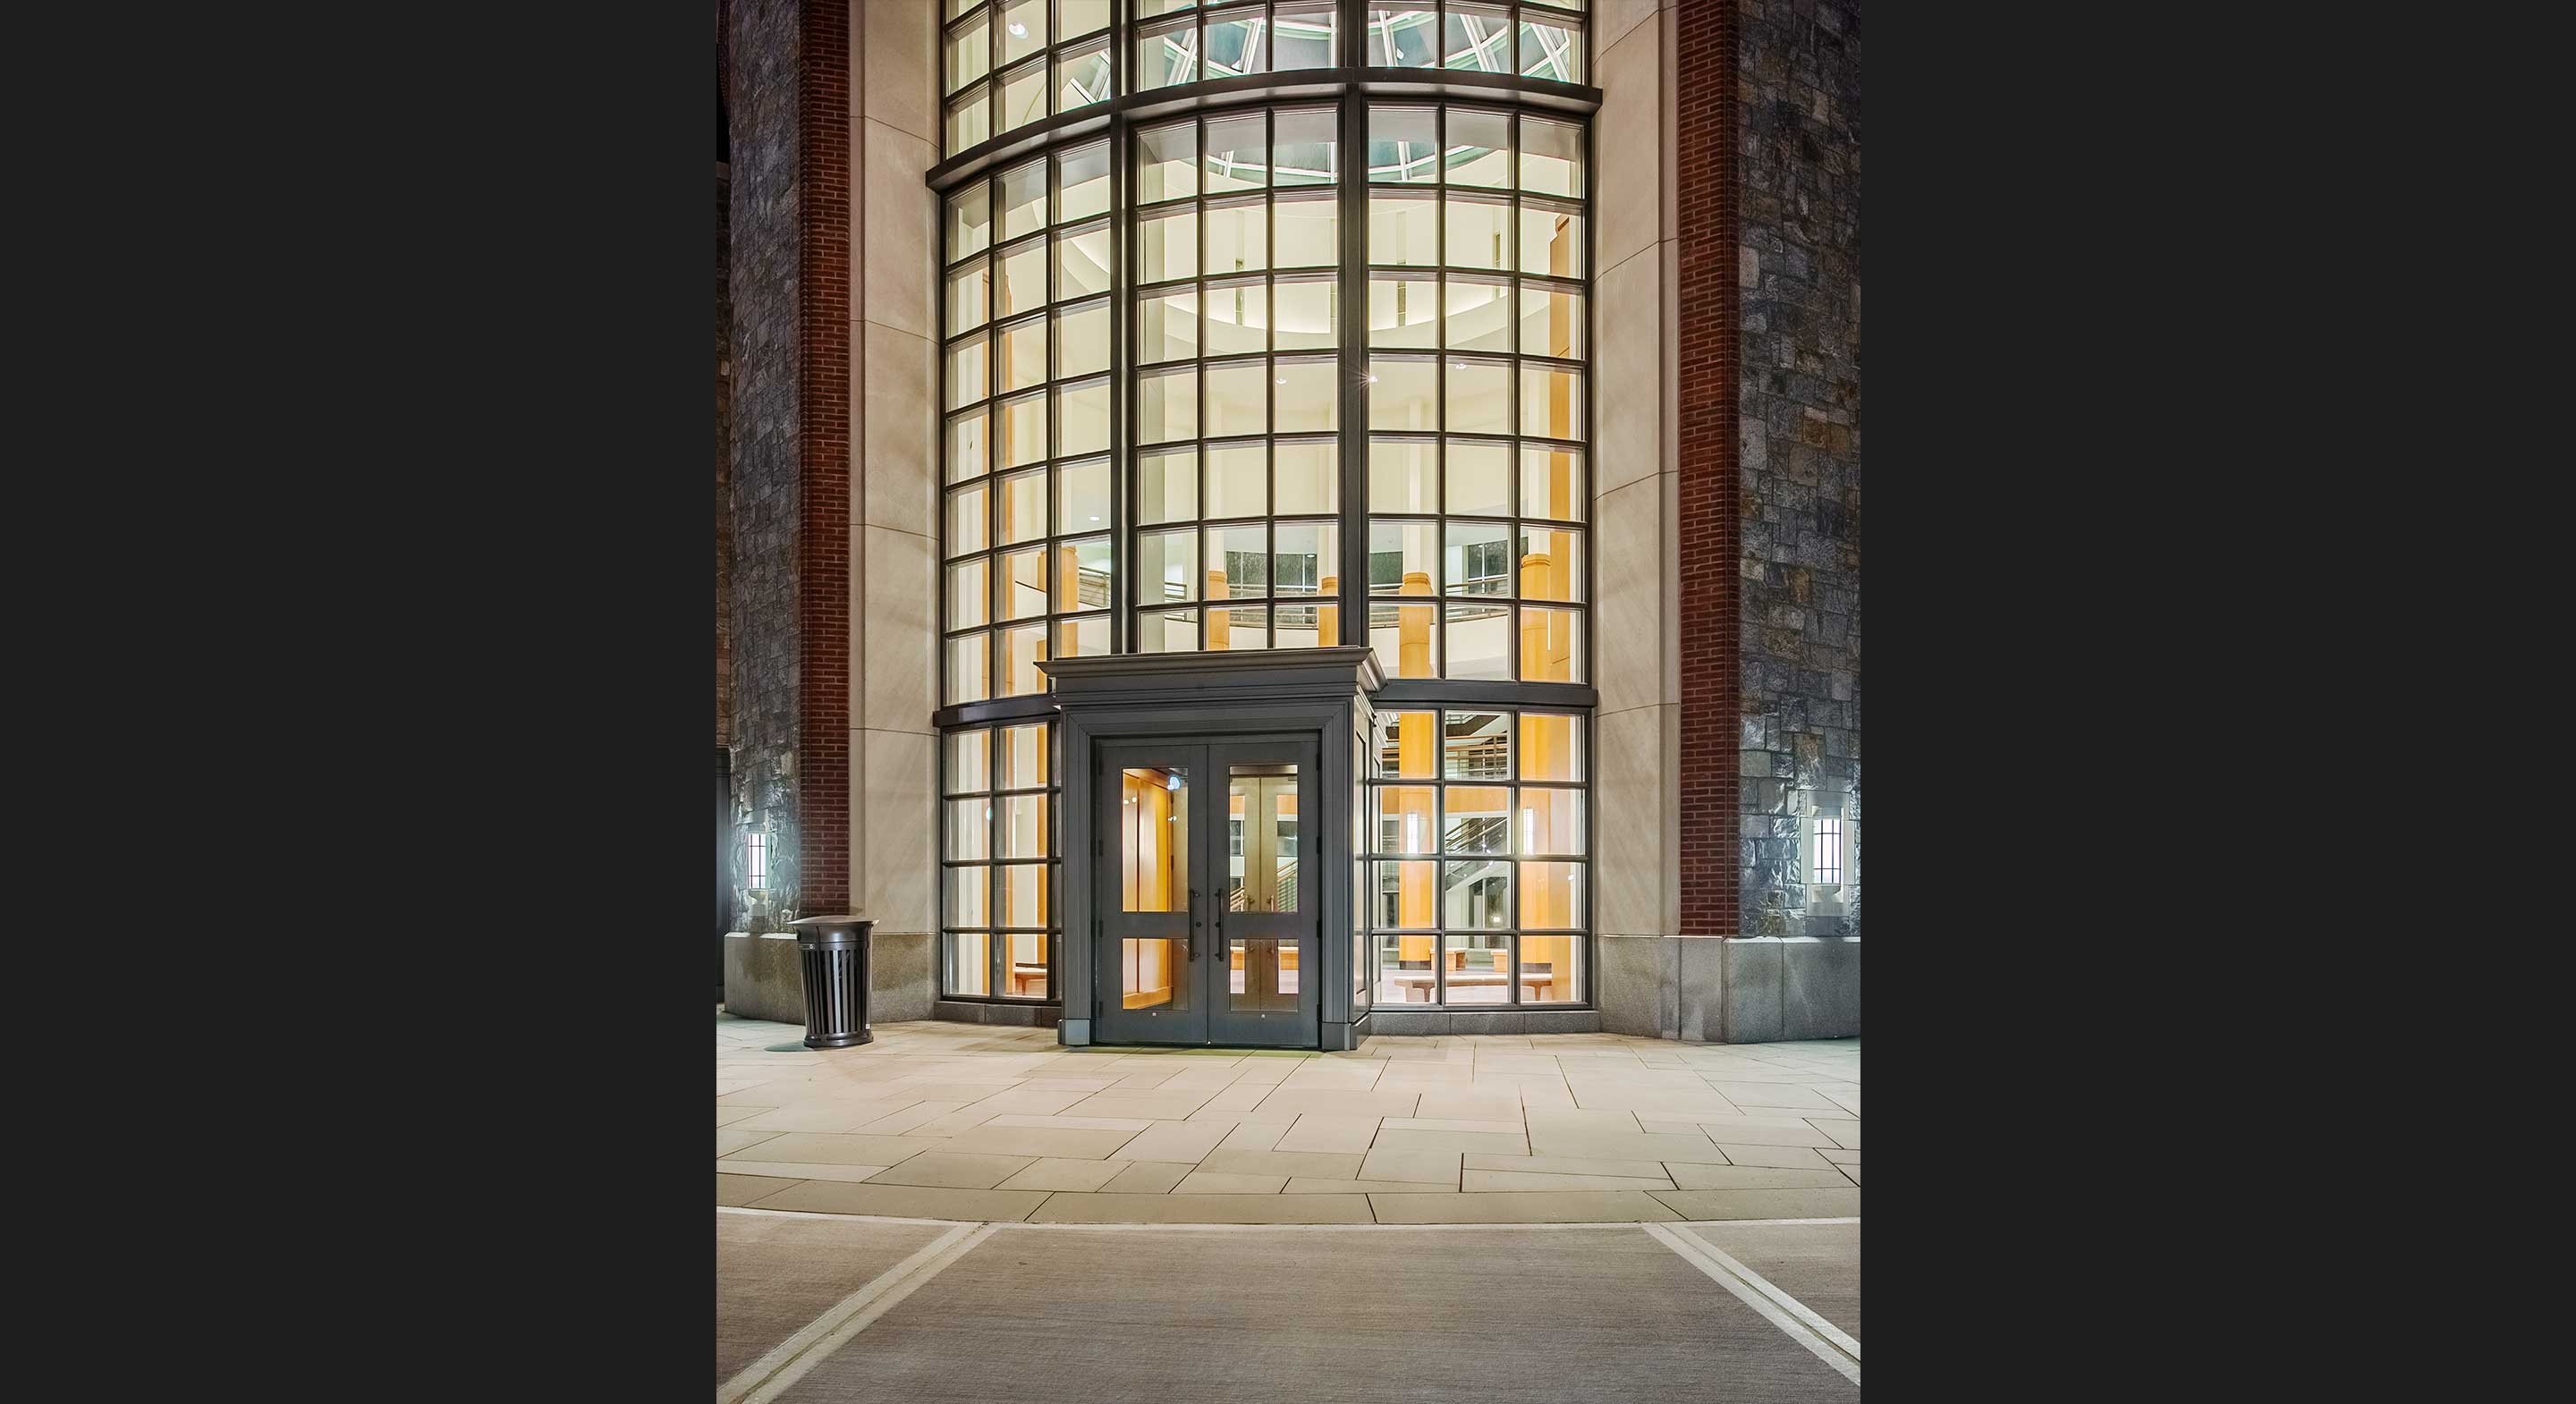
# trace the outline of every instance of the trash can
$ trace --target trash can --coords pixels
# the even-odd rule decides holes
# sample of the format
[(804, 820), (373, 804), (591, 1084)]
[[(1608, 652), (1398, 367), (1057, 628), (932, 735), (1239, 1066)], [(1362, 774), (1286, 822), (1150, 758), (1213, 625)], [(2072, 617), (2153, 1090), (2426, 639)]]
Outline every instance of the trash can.
[(786, 923), (796, 934), (800, 957), (807, 1027), (804, 1045), (810, 1048), (841, 1048), (869, 1043), (874, 1036), (867, 1029), (867, 999), (869, 987), (868, 946), (874, 920), (848, 916), (827, 916), (802, 919)]

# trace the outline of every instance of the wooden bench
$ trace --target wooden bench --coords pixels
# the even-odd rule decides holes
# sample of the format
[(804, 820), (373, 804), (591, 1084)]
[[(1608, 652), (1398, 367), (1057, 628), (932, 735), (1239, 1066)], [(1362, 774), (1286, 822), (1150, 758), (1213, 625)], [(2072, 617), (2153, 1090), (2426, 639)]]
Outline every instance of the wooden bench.
[[(1404, 990), (1404, 1002), (1429, 1002), (1433, 994), (1435, 973), (1427, 970), (1400, 971), (1385, 972), (1384, 980)], [(1510, 976), (1504, 971), (1473, 971), (1451, 970), (1447, 982), (1452, 988), (1497, 986), (1510, 984)], [(1552, 985), (1552, 972), (1523, 970), (1519, 983), (1528, 992), (1529, 1002), (1537, 1002)]]

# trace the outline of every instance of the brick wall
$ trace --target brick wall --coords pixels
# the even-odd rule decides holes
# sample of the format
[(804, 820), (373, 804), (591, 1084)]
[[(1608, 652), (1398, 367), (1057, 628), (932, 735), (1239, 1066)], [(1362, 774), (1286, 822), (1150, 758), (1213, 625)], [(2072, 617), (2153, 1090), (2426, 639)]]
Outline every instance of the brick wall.
[(1860, 31), (1858, 0), (1740, 0), (1736, 71), (1740, 176), (1741, 522), (1739, 642), (1741, 650), (1741, 917), (1746, 934), (1859, 934), (1858, 854), (1848, 851), (1840, 917), (1809, 913), (1801, 839), (1821, 796), (1839, 796), (1846, 821), (1857, 821), (1861, 750), (1860, 469)]
[(1737, 449), (1737, 174), (1734, 145), (1737, 12), (1733, 4), (1683, 4), (1675, 14), (1675, 68), (1686, 77), (1676, 96), (1679, 337), (1677, 346), (1678, 434), (1680, 753), (1678, 805), (1679, 935), (1738, 934), (1737, 880), (1737, 576), (1739, 555)]
[[(793, 908), (799, 899), (798, 848), (797, 694), (801, 625), (797, 585), (801, 503), (799, 386), (802, 372), (798, 73), (800, 50), (799, 0), (734, 0), (731, 9), (731, 299), (733, 308), (731, 646), (733, 779), (738, 823), (778, 835), (770, 880), (781, 908)], [(756, 920), (745, 912), (736, 920), (749, 930)]]
[(798, 716), (800, 902), (812, 914), (847, 912), (851, 904), (850, 524), (852, 513), (852, 282), (851, 21), (849, 0), (805, 0), (798, 86), (803, 137), (800, 147), (800, 445), (802, 502), (799, 597), (801, 640)]

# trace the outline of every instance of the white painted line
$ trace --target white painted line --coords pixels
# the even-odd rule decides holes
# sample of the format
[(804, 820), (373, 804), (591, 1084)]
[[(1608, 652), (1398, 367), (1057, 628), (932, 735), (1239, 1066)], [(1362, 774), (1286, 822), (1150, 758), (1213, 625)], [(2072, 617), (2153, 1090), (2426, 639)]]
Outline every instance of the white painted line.
[(1855, 1355), (1848, 1355), (1810, 1329), (1802, 1320), (1784, 1311), (1768, 1297), (1741, 1280), (1712, 1257), (1710, 1249), (1660, 1223), (1642, 1224), (1644, 1230), (1726, 1289), (1857, 1386), (1860, 1382), (1860, 1362)]
[(1717, 1247), (1694, 1227), (1690, 1236), (1723, 1266), (1804, 1322), (1827, 1340), (1857, 1360), (1861, 1355), (1860, 1343), (1732, 1256)]
[(747, 1206), (716, 1206), (719, 1214), (837, 1221), (953, 1227), (973, 1227), (978, 1221), (959, 1221), (939, 1219), (847, 1214), (813, 1211), (785, 1211)]
[(841, 1344), (864, 1329), (992, 1233), (993, 1225), (974, 1226), (959, 1224), (838, 1303), (718, 1388), (716, 1404), (766, 1404), (802, 1377)]

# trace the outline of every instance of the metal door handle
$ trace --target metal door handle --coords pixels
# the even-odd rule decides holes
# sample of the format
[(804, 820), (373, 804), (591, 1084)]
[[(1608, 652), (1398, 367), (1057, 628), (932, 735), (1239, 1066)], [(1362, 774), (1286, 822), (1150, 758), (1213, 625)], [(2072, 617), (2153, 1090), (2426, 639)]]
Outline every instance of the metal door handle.
[(1187, 941), (1187, 959), (1194, 963), (1198, 958), (1196, 937), (1198, 928), (1201, 923), (1200, 912), (1200, 895), (1197, 889), (1193, 888), (1189, 890), (1190, 918)]

